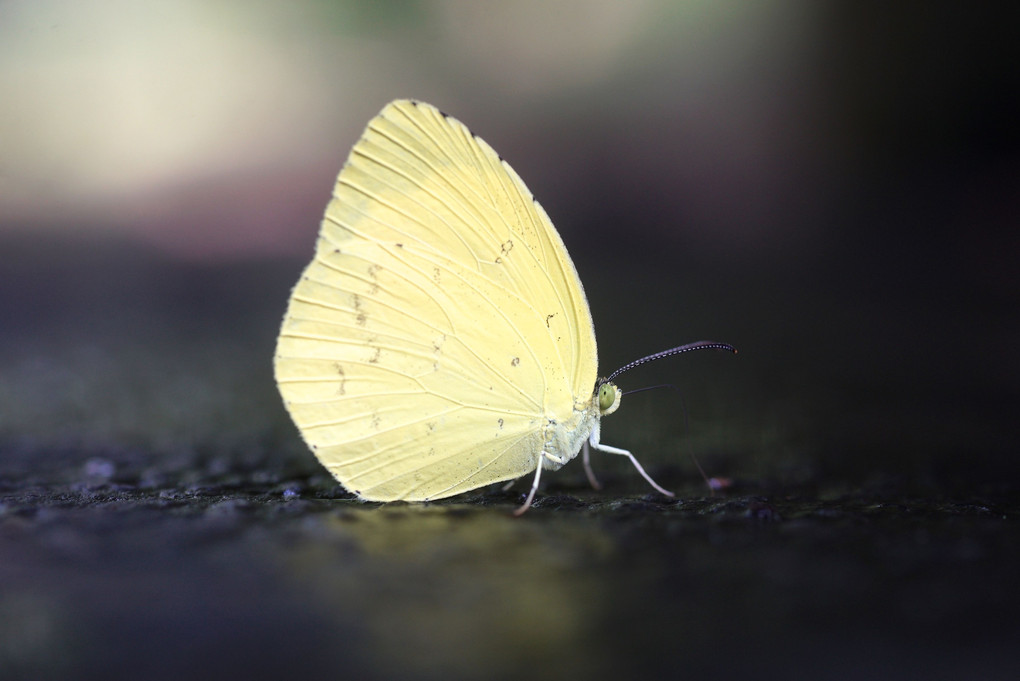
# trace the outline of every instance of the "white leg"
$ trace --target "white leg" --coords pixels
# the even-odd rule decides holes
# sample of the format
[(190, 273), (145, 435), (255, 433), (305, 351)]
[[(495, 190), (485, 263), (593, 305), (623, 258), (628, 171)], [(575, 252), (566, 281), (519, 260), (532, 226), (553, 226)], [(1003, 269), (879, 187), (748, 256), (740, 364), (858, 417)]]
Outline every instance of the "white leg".
[(518, 516), (522, 515), (531, 505), (538, 488), (542, 469), (543, 468), (542, 461), (545, 455), (544, 454), (539, 459), (535, 474), (534, 480), (529, 493), (523, 505), (514, 511), (513, 515)]
[(595, 426), (592, 432), (589, 440), (592, 447), (602, 452), (612, 454), (619, 455), (627, 457), (638, 471), (646, 480), (651, 486), (664, 495), (671, 497), (675, 496), (673, 493), (663, 488), (650, 477), (643, 468), (630, 451), (623, 449), (601, 444), (599, 443), (600, 431), (600, 423), (596, 422)]
[(602, 487), (601, 483), (597, 480), (590, 463), (590, 453), (589, 442), (585, 441), (582, 445), (582, 457), (584, 469), (589, 482), (593, 489), (600, 490)]

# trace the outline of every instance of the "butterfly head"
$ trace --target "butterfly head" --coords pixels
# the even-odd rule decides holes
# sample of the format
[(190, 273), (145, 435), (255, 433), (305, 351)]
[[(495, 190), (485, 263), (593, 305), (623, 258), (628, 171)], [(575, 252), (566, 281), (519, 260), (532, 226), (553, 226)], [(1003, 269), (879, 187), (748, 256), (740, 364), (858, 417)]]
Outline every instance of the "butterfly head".
[(622, 391), (613, 383), (606, 380), (602, 380), (597, 384), (595, 394), (595, 401), (597, 405), (599, 415), (603, 416), (614, 413), (619, 407), (622, 396)]

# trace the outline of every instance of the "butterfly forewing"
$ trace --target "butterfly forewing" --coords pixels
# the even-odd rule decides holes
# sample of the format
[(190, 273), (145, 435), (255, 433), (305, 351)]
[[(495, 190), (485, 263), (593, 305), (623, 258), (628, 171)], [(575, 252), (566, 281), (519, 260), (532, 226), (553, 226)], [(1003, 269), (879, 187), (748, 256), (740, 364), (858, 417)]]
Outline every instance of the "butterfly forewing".
[(566, 422), (589, 401), (596, 375), (594, 330), (581, 285), (560, 237), (517, 175), (491, 148), (461, 124), (429, 105), (405, 100), (391, 103), (369, 125), (340, 173), (323, 221), (315, 256), (293, 291), (279, 339), (275, 361), (276, 378), (291, 416), (322, 463), (350, 490), (372, 500), (440, 498), (534, 471), (544, 446), (546, 418)]

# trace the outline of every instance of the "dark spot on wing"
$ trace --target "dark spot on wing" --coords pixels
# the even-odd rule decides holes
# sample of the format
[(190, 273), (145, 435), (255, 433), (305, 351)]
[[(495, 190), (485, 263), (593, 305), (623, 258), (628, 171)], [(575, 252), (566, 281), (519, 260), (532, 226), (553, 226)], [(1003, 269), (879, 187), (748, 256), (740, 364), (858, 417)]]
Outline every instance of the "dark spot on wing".
[(338, 362), (334, 363), (336, 371), (340, 378), (340, 382), (337, 393), (340, 395), (345, 395), (345, 387), (346, 379), (345, 372), (342, 365)]

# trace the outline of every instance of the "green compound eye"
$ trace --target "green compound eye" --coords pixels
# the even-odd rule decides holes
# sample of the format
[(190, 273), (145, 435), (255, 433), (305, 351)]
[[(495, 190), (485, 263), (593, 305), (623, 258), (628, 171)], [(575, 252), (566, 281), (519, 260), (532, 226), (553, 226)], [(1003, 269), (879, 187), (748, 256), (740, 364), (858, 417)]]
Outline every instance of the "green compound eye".
[(615, 385), (611, 383), (605, 383), (599, 387), (598, 401), (600, 411), (604, 412), (613, 406), (617, 399), (617, 389)]

